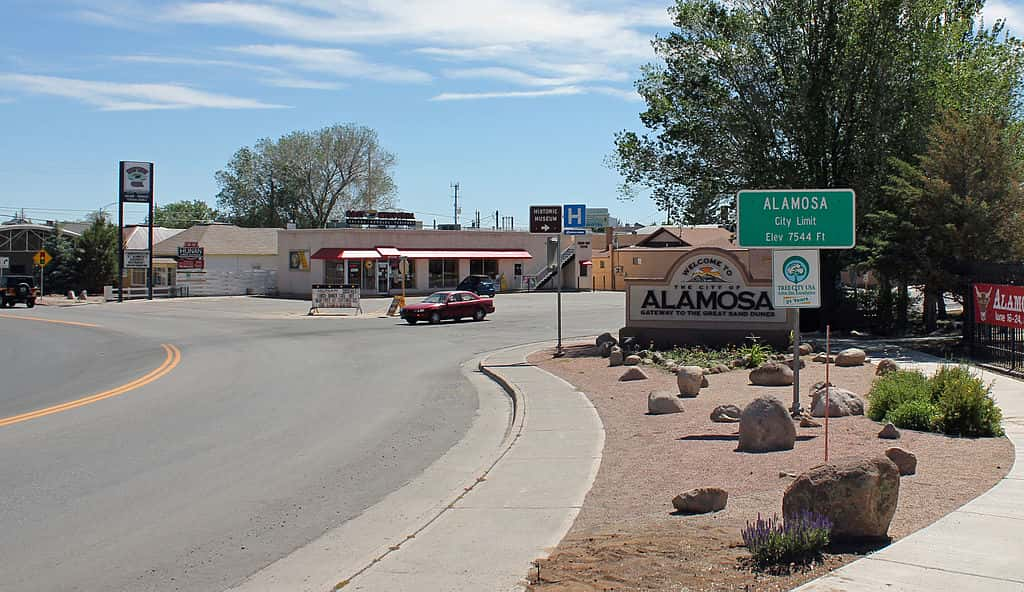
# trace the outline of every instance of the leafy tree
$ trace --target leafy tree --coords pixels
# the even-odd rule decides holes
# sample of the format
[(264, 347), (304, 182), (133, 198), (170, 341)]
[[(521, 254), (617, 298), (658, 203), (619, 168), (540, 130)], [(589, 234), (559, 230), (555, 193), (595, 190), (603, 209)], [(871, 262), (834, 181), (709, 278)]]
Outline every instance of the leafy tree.
[(154, 208), (154, 225), (172, 228), (188, 228), (197, 223), (217, 221), (221, 217), (218, 211), (211, 208), (203, 200), (182, 200)]
[(79, 286), (87, 289), (93, 293), (101, 292), (103, 286), (112, 284), (117, 276), (118, 254), (119, 243), (117, 226), (109, 222), (104, 212), (96, 212), (90, 215), (91, 225), (83, 232), (79, 241), (80, 256), (79, 267)]
[[(640, 117), (648, 133), (624, 131), (617, 135), (613, 162), (627, 183), (649, 187), (654, 201), (676, 221), (709, 222), (710, 203), (743, 188), (812, 188), (851, 187), (857, 192), (859, 213), (879, 210), (882, 185), (887, 184), (892, 158), (908, 161), (925, 150), (928, 130), (938, 113), (952, 105), (977, 101), (997, 111), (1020, 89), (1012, 75), (1006, 76), (1005, 58), (1015, 53), (1015, 40), (1000, 39), (1001, 24), (988, 31), (976, 27), (982, 0), (769, 0), (679, 0), (671, 10), (676, 30), (653, 41), (661, 62), (645, 66), (636, 87), (648, 106)], [(834, 281), (843, 262), (837, 253), (827, 252), (823, 258), (824, 314), (835, 307)], [(872, 226), (860, 215), (858, 237), (887, 225), (881, 217)]]
[(79, 250), (74, 239), (62, 233), (59, 225), (56, 231), (44, 241), (43, 248), (54, 258), (44, 269), (44, 287), (47, 292), (61, 294), (73, 289), (79, 289), (78, 280), (79, 275), (78, 271), (80, 260)]
[(391, 174), (396, 162), (395, 156), (381, 148), (376, 132), (369, 128), (352, 124), (330, 126), (316, 131), (295, 131), (276, 140), (262, 139), (252, 148), (241, 148), (224, 169), (216, 174), (220, 189), (218, 204), (232, 220), (241, 225), (279, 227), (291, 220), (304, 227), (324, 227), (339, 211), (350, 208), (383, 209), (393, 206), (396, 190)]

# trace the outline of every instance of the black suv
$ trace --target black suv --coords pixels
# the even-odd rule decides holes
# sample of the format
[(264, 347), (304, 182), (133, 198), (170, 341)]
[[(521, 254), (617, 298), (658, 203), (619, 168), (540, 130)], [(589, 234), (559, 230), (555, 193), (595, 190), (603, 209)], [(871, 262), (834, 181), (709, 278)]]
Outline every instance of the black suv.
[(34, 286), (34, 280), (33, 276), (18, 275), (7, 275), (0, 278), (0, 303), (4, 307), (12, 307), (19, 302), (25, 303), (27, 307), (31, 308), (35, 306), (36, 298), (39, 296), (38, 291)]
[(459, 283), (457, 289), (473, 292), (480, 296), (487, 295), (491, 297), (495, 296), (497, 289), (496, 281), (485, 275), (469, 275)]

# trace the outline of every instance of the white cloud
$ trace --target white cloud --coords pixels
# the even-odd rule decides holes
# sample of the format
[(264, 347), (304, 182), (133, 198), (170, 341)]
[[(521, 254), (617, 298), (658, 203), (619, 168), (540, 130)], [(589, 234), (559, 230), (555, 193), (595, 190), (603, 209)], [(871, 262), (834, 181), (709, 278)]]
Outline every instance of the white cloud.
[(577, 77), (548, 77), (531, 75), (519, 70), (503, 67), (482, 67), (480, 68), (472, 68), (449, 70), (443, 71), (446, 77), (454, 79), (488, 79), (508, 82), (525, 86), (558, 86), (577, 83), (582, 80)]
[(244, 70), (260, 72), (264, 74), (258, 81), (271, 86), (286, 88), (322, 90), (335, 90), (345, 86), (338, 82), (310, 80), (291, 75), (284, 69), (263, 65), (231, 60), (191, 58), (168, 56), (136, 55), (116, 56), (110, 58), (116, 61), (134, 63), (146, 63), (172, 65), (187, 65), (203, 67), (220, 67), (236, 70)]
[(75, 99), (107, 111), (121, 111), (198, 108), (231, 109), (255, 109), (280, 108), (284, 106), (265, 103), (256, 100), (206, 92), (178, 84), (127, 83), (97, 81), (24, 74), (0, 74), (0, 87), (33, 94), (41, 94)]
[(431, 98), (432, 101), (480, 100), (485, 99), (518, 98), (535, 98), (540, 97), (574, 95), (582, 94), (586, 91), (582, 88), (571, 86), (543, 90), (529, 91), (480, 92), (458, 93), (443, 93)]
[(986, 25), (990, 27), (998, 20), (1004, 20), (1010, 33), (1013, 35), (1020, 37), (1024, 36), (1024, 3), (1019, 2), (1011, 2), (1000, 0), (986, 2), (982, 12), (984, 16)]
[(413, 83), (428, 82), (433, 78), (428, 74), (418, 70), (371, 63), (364, 60), (360, 54), (346, 49), (334, 48), (306, 47), (291, 45), (249, 45), (231, 48), (231, 51), (247, 55), (281, 60), (291, 66), (305, 71), (326, 74), (342, 78), (365, 78), (389, 82), (408, 82)]

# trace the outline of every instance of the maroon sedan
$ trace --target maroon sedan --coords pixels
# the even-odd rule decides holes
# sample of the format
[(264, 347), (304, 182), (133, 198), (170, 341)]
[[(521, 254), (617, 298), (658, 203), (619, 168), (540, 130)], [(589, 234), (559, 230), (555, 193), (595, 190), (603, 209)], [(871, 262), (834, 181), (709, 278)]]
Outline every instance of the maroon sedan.
[(444, 319), (453, 319), (457, 321), (463, 318), (471, 318), (477, 321), (483, 320), (487, 314), (495, 311), (493, 299), (481, 297), (474, 293), (466, 291), (445, 291), (432, 294), (419, 303), (406, 306), (401, 309), (401, 317), (411, 324), (415, 324), (419, 321), (428, 321), (434, 325)]

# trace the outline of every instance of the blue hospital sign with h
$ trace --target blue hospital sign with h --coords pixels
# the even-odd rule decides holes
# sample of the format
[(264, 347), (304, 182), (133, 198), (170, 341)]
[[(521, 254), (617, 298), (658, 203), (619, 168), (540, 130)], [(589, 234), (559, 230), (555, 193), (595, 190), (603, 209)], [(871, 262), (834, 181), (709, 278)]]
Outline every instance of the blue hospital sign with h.
[(563, 228), (586, 228), (586, 206), (583, 204), (567, 204), (563, 206), (564, 210), (563, 220)]

